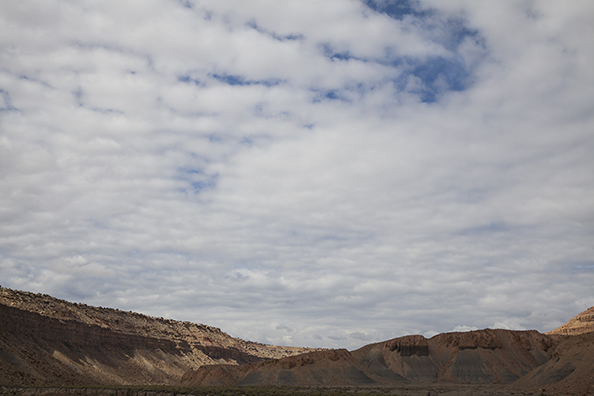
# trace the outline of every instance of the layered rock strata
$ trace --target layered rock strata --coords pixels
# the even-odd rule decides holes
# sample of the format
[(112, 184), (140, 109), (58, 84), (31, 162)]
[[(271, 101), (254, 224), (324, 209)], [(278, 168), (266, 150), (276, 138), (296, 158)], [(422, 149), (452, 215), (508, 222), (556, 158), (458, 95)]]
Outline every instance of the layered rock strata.
[(0, 288), (0, 385), (29, 385), (42, 386), (53, 385), (134, 384), (177, 384), (183, 373), (204, 365), (221, 364), (239, 365), (300, 354), (312, 350), (305, 348), (279, 347), (246, 341), (234, 338), (214, 327), (198, 324), (151, 317), (141, 314), (66, 302), (49, 296)]
[(366, 346), (354, 351), (338, 350), (317, 352), (271, 361), (250, 364), (238, 367), (228, 366), (203, 367), (186, 373), (181, 382), (186, 385), (287, 385), (310, 386), (347, 385), (394, 385), (406, 382), (440, 382), (486, 384), (510, 384), (550, 360), (550, 350), (555, 344), (555, 340), (536, 331), (486, 330), (472, 332), (440, 334), (428, 339), (422, 336), (408, 336)]
[(556, 329), (546, 333), (547, 334), (572, 335), (578, 335), (587, 333), (594, 332), (594, 307), (590, 307), (590, 308), (572, 318), (568, 322)]

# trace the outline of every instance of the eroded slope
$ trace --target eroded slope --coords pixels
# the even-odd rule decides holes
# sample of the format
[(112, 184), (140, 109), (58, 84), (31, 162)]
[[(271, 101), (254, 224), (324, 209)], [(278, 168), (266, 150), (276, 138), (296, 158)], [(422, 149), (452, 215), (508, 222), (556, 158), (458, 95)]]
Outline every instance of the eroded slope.
[(590, 308), (582, 312), (571, 319), (566, 323), (556, 329), (546, 333), (547, 334), (572, 335), (578, 335), (587, 333), (594, 332), (594, 307), (590, 307)]
[(0, 384), (15, 385), (143, 384), (177, 384), (182, 374), (190, 369), (213, 364), (243, 364), (299, 354), (309, 350), (305, 348), (279, 347), (250, 342), (231, 337), (217, 328), (198, 324), (151, 317), (136, 313), (71, 303), (48, 296), (0, 288)]
[(428, 340), (422, 336), (409, 336), (369, 345), (352, 352), (340, 350), (317, 352), (271, 361), (246, 365), (239, 368), (230, 366), (204, 367), (186, 373), (183, 378), (184, 385), (288, 385), (309, 386), (332, 385), (393, 385), (405, 382), (438, 382), (488, 384), (504, 384), (513, 382), (549, 360), (549, 351), (554, 345), (553, 339), (536, 331), (487, 330), (473, 332), (439, 334)]

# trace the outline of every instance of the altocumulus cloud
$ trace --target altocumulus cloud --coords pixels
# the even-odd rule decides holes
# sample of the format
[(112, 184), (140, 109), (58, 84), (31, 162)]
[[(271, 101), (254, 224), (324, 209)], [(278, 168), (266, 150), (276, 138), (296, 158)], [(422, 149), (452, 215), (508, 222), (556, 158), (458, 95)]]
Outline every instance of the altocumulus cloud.
[(345, 0), (268, 2), (264, 1), (11, 1), (0, 3), (0, 280), (3, 286), (52, 294), (60, 298), (218, 326), (235, 336), (266, 343), (350, 348), (396, 336), (490, 327), (550, 330), (594, 303), (594, 73), (594, 2), (521, 2)]

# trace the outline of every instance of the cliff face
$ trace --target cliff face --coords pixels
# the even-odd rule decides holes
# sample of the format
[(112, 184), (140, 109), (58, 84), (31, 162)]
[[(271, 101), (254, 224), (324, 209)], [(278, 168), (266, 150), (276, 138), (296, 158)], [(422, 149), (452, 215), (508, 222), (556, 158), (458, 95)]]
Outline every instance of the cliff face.
[(380, 375), (386, 368), (411, 381), (430, 382), (436, 381), (458, 383), (510, 383), (549, 360), (549, 349), (555, 344), (552, 339), (535, 331), (516, 331), (487, 329), (473, 332), (439, 334), (429, 339), (419, 336), (415, 338), (405, 337), (381, 343), (369, 345), (353, 352), (354, 357), (362, 362), (371, 370)]
[[(182, 378), (182, 383), (189, 386), (212, 385), (287, 385), (310, 386), (337, 385), (369, 385), (408, 386), (415, 384), (444, 384), (454, 386), (467, 386), (461, 384), (498, 384), (504, 392), (515, 393), (594, 394), (594, 332), (572, 333), (566, 329), (584, 329), (583, 324), (591, 323), (592, 307), (560, 328), (564, 331), (545, 334), (534, 331), (486, 330), (439, 334), (429, 339), (419, 335), (407, 336), (368, 345), (351, 352), (344, 350), (316, 352), (270, 361), (247, 364), (242, 366), (210, 366), (188, 371)], [(467, 391), (471, 394), (477, 389)]]
[(542, 392), (544, 388), (553, 393), (594, 393), (594, 331), (572, 336), (572, 331), (585, 331), (592, 322), (593, 307), (547, 335), (534, 331), (484, 330), (460, 333), (443, 333), (428, 339), (419, 335), (408, 336), (368, 345), (354, 351), (277, 347), (236, 339), (216, 328), (198, 324), (150, 317), (135, 313), (71, 303), (44, 295), (16, 291), (0, 287), (0, 385), (30, 386), (75, 385), (157, 384), (198, 386), (209, 385), (373, 386), (378, 385), (400, 386), (404, 384), (501, 384), (519, 391)]
[(594, 331), (582, 334), (566, 337), (559, 337), (558, 342), (550, 351), (551, 358), (544, 364), (526, 375), (513, 384), (513, 388), (532, 391), (534, 393), (577, 395), (594, 395)]
[(239, 366), (214, 366), (204, 367), (184, 373), (181, 384), (189, 386), (275, 385), (282, 386), (347, 386), (370, 385), (382, 385), (352, 355), (344, 349), (313, 352), (286, 358)]
[(587, 333), (594, 332), (594, 307), (590, 307), (590, 308), (572, 318), (568, 322), (556, 329), (546, 333), (547, 334), (572, 335), (578, 335)]
[(48, 296), (0, 288), (0, 385), (75, 385), (112, 384), (177, 384), (183, 373), (203, 365), (222, 364), (238, 365), (299, 354), (310, 350), (305, 348), (277, 347), (236, 339), (216, 328), (198, 324), (150, 317), (135, 313), (71, 303)]
[(182, 382), (187, 385), (213, 385), (218, 384), (235, 385), (292, 385), (309, 386), (332, 385), (393, 385), (405, 382), (437, 382), (487, 384), (505, 384), (513, 382), (550, 360), (550, 349), (556, 344), (553, 339), (534, 331), (487, 330), (440, 334), (428, 339), (422, 336), (409, 336), (369, 345), (351, 352), (345, 350), (316, 352), (278, 360), (251, 364), (239, 367), (205, 367), (186, 373)]

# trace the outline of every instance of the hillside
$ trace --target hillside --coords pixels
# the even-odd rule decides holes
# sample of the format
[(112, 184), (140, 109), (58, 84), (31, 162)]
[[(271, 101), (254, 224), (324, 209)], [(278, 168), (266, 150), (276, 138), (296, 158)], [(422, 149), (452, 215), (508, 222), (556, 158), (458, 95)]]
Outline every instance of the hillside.
[(532, 371), (513, 384), (514, 388), (552, 394), (573, 394), (577, 395), (586, 394), (594, 394), (594, 331), (569, 337), (563, 337), (561, 342), (557, 343), (550, 353), (551, 358), (542, 366)]
[(556, 329), (546, 333), (547, 334), (572, 335), (578, 335), (587, 333), (594, 332), (594, 307), (590, 307), (590, 308), (582, 312), (571, 319), (566, 323)]
[[(248, 364), (240, 366), (216, 365), (188, 371), (182, 378), (182, 383), (189, 386), (220, 385), (282, 385), (315, 387), (340, 385), (363, 386), (387, 386), (406, 391), (416, 388), (420, 394), (443, 392), (454, 395), (493, 394), (594, 394), (594, 332), (576, 332), (558, 331), (542, 334), (534, 330), (528, 331), (496, 330), (486, 329), (477, 331), (439, 334), (429, 339), (419, 335), (407, 336), (368, 345), (351, 352), (344, 350), (314, 352), (282, 359)], [(557, 329), (579, 328), (573, 323), (590, 321), (591, 308)], [(589, 328), (581, 325), (582, 331)]]
[(217, 328), (199, 324), (152, 317), (136, 313), (72, 303), (45, 295), (23, 292), (0, 287), (0, 384), (37, 385), (135, 384), (177, 384), (182, 373), (202, 365), (223, 364), (237, 365), (300, 354), (312, 350), (305, 348), (279, 347), (241, 340), (230, 336)]
[(465, 384), (510, 384), (550, 360), (549, 350), (556, 344), (553, 339), (534, 331), (487, 330), (440, 334), (428, 339), (422, 336), (408, 336), (366, 346), (354, 351), (339, 350), (315, 352), (277, 360), (251, 364), (239, 367), (233, 366), (205, 367), (185, 374), (181, 381), (187, 385), (213, 385), (217, 384), (234, 385), (287, 385), (310, 386), (347, 385), (395, 385), (410, 382), (443, 382)]
[(266, 345), (233, 338), (219, 329), (205, 325), (151, 317), (137, 313), (70, 303), (50, 296), (0, 288), (0, 386), (76, 386), (145, 385), (156, 384), (194, 386), (277, 385), (309, 387), (391, 387), (399, 392), (414, 389), (421, 394), (443, 392), (454, 395), (486, 394), (594, 394), (594, 332), (590, 331), (592, 308), (576, 316), (560, 328), (546, 334), (535, 331), (483, 330), (438, 334), (428, 339), (417, 334), (368, 345), (353, 351), (282, 347)]

